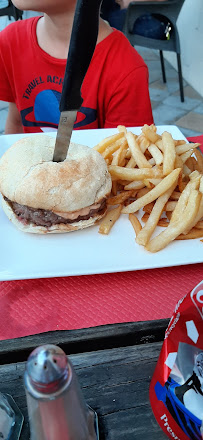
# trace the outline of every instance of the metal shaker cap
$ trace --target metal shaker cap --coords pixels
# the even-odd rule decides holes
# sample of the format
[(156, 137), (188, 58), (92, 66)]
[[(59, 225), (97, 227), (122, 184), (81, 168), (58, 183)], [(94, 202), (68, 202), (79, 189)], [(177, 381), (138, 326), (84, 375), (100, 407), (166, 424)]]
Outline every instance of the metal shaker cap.
[(60, 390), (68, 383), (71, 378), (72, 374), (71, 369), (66, 356), (62, 349), (54, 345), (48, 344), (37, 348), (31, 353), (27, 361), (25, 374), (26, 378), (26, 382), (29, 382), (29, 386), (31, 386), (33, 390), (42, 394), (51, 394), (56, 392)]

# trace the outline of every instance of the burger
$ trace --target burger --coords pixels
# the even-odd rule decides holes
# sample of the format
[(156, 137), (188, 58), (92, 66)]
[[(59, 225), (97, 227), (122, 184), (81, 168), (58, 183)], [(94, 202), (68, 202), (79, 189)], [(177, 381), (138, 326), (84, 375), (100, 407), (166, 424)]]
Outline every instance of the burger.
[(33, 233), (60, 233), (78, 230), (91, 226), (105, 215), (107, 207), (106, 201), (112, 186), (111, 178), (105, 161), (100, 153), (86, 146), (71, 143), (66, 160), (58, 163), (53, 161), (55, 141), (53, 137), (42, 135), (34, 135), (23, 138), (12, 145), (3, 155), (0, 160), (0, 191), (2, 195), (2, 207), (6, 214), (13, 224), (23, 231)]

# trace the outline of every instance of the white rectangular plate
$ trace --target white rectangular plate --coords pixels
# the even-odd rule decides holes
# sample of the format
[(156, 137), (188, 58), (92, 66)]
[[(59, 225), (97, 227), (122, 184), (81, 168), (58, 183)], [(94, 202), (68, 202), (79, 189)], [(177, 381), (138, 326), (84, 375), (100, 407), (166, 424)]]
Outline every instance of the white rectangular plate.
[[(9, 280), (68, 276), (149, 269), (197, 263), (203, 262), (203, 244), (200, 239), (181, 241), (175, 241), (158, 253), (152, 254), (146, 251), (143, 247), (136, 244), (134, 231), (126, 215), (121, 216), (108, 236), (98, 234), (98, 225), (79, 231), (63, 234), (45, 235), (27, 234), (20, 231), (12, 225), (0, 207), (0, 280)], [(117, 129), (101, 129), (99, 130), (85, 130), (73, 132), (72, 140), (79, 143), (92, 147), (105, 137), (117, 132)], [(0, 156), (17, 140), (30, 135), (21, 134), (21, 135), (4, 135), (0, 137)], [(157, 132), (169, 131), (175, 139), (186, 139), (176, 126), (159, 126)], [(141, 128), (131, 128), (130, 130), (137, 134), (141, 132)], [(54, 136), (56, 133), (46, 133)]]

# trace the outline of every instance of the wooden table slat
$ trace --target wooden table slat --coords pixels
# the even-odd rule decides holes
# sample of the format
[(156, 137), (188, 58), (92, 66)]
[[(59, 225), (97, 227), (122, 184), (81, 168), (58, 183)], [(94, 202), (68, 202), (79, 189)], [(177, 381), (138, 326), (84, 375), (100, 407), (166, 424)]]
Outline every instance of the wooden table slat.
[(25, 361), (28, 357), (30, 352), (37, 346), (50, 343), (58, 345), (68, 354), (87, 352), (107, 348), (127, 346), (140, 344), (151, 343), (163, 340), (166, 328), (169, 322), (169, 318), (156, 321), (147, 321), (105, 325), (91, 328), (75, 330), (59, 331), (49, 332), (41, 334), (8, 340), (0, 341), (0, 364)]
[[(10, 345), (6, 347), (6, 341), (0, 343), (0, 356), (1, 360), (0, 371), (0, 392), (11, 394), (24, 415), (25, 419), (21, 436), (21, 440), (29, 440), (29, 427), (26, 402), (23, 381), (25, 366), (24, 357), (27, 352), (37, 346), (48, 342), (57, 343), (70, 349), (83, 346), (83, 350), (72, 354), (69, 357), (74, 367), (86, 401), (91, 406), (98, 412), (99, 420), (100, 440), (163, 440), (167, 438), (158, 425), (152, 413), (149, 401), (149, 386), (162, 345), (160, 338), (164, 333), (168, 320), (154, 322), (142, 323), (134, 323), (96, 328), (78, 331), (49, 333), (32, 337), (8, 341)], [(4, 352), (9, 360), (8, 364), (3, 363), (3, 356)], [(96, 346), (96, 350), (90, 351), (91, 345)], [(12, 357), (19, 360), (11, 362)], [(123, 345), (119, 346), (119, 338)], [(89, 351), (84, 351), (87, 346)]]

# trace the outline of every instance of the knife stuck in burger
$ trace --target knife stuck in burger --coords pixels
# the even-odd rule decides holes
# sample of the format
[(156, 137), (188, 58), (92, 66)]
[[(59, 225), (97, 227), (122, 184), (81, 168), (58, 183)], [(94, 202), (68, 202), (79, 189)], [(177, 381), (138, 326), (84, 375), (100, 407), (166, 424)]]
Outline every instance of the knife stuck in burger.
[(65, 161), (57, 163), (52, 161), (55, 143), (55, 139), (50, 136), (38, 134), (18, 140), (6, 151), (0, 160), (0, 191), (3, 197), (2, 206), (6, 214), (13, 224), (24, 232), (39, 233), (56, 233), (73, 231), (91, 226), (105, 215), (107, 207), (106, 200), (111, 190), (112, 182), (106, 163), (100, 153), (86, 146), (79, 145), (71, 142), (68, 157)]
[(102, 0), (78, 0), (75, 13), (60, 105), (61, 115), (56, 140), (52, 136), (40, 135), (34, 135), (21, 139), (5, 152), (0, 161), (0, 191), (3, 197), (2, 206), (6, 214), (13, 224), (24, 232), (39, 233), (56, 233), (73, 231), (90, 226), (105, 215), (107, 207), (106, 200), (111, 191), (112, 181), (105, 161), (100, 153), (85, 146), (70, 142), (75, 119), (82, 102), (80, 91), (83, 80), (91, 60), (97, 40), (100, 4)]
[(97, 41), (99, 25), (99, 19), (100, 7), (102, 0), (78, 0), (76, 5), (68, 55), (65, 72), (61, 97), (59, 108), (61, 113), (57, 134), (54, 152), (53, 161), (58, 162), (65, 160), (66, 159), (73, 128), (77, 113), (82, 104), (81, 89), (82, 84), (92, 58)]

